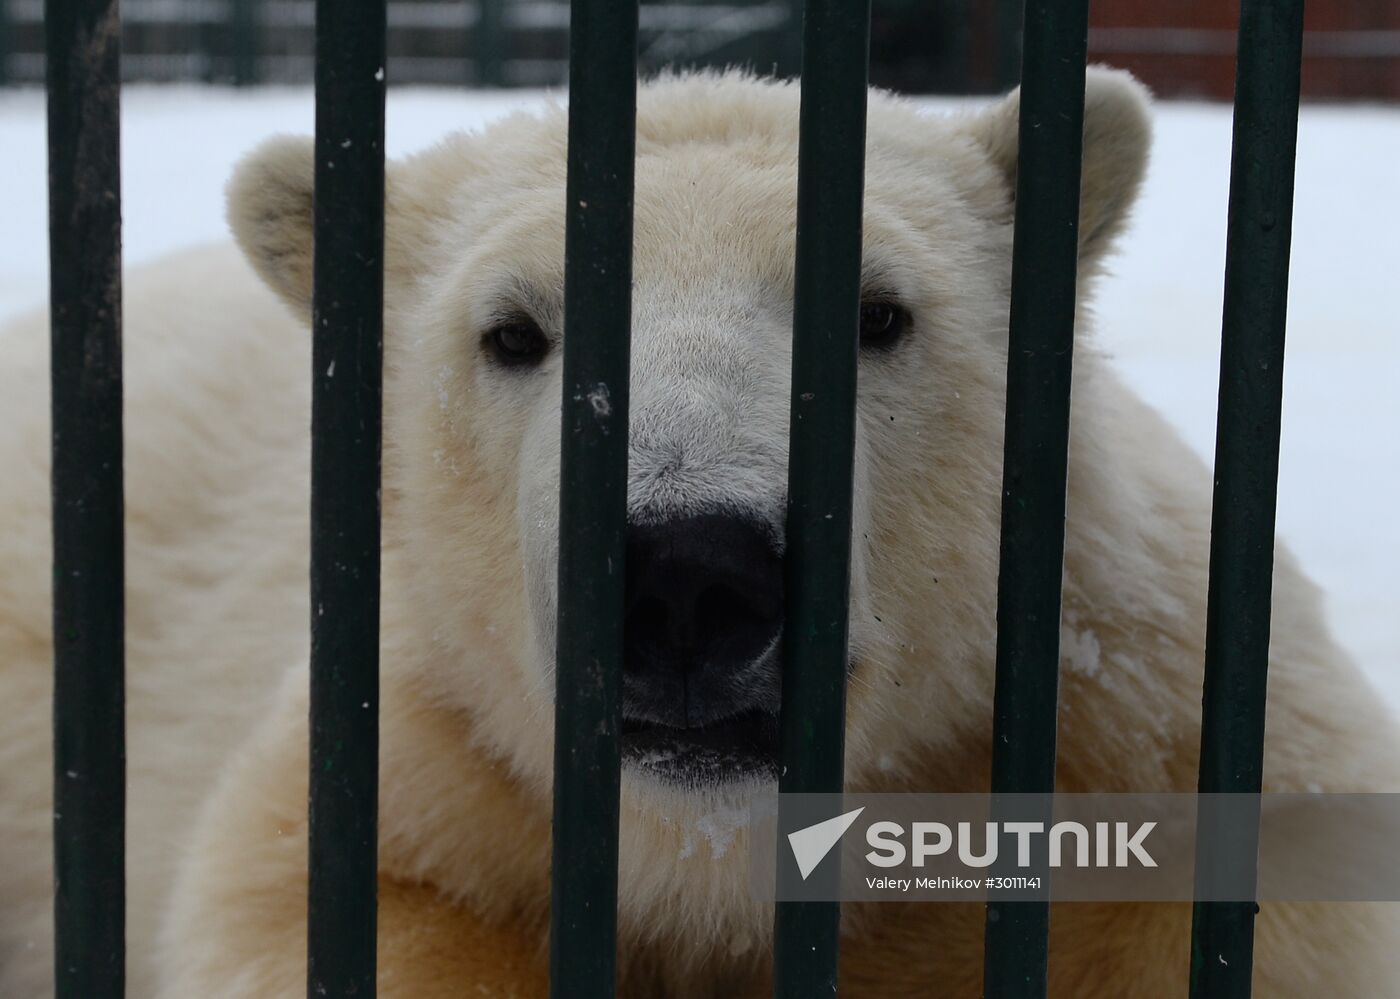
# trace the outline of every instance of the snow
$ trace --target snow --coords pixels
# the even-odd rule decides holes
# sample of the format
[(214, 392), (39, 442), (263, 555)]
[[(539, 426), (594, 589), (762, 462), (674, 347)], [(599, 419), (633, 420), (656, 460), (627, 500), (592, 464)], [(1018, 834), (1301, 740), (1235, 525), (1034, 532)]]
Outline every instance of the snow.
[[(1400, 705), (1400, 528), (1393, 497), (1400, 485), (1400, 325), (1394, 302), (1400, 258), (1394, 237), (1400, 226), (1400, 108), (1304, 107), (1299, 134), (1278, 510), (1278, 531), (1327, 593), (1328, 612), (1339, 635), (1393, 705)], [(1167, 104), (1159, 108), (1157, 149), (1132, 230), (1099, 295), (1100, 342), (1137, 390), (1176, 424), (1199, 453), (1213, 456), (1230, 139), (1228, 107)]]
[[(1394, 296), (1400, 281), (1400, 173), (1400, 107), (1305, 107), (1300, 129), (1278, 522), (1284, 538), (1327, 592), (1329, 612), (1339, 634), (1393, 704), (1400, 706), (1400, 521), (1394, 511), (1400, 478), (1400, 332)], [(1201, 455), (1212, 455), (1230, 141), (1229, 110), (1226, 106), (1165, 103), (1157, 109), (1157, 146), (1137, 219), (1098, 294), (1099, 348), (1110, 353), (1135, 388), (1172, 420)], [(177, 247), (224, 236), (221, 188), (235, 160), (259, 141), (277, 132), (311, 132), (313, 107), (307, 89), (226, 90), (134, 87), (124, 91), (123, 178), (126, 262), (135, 265)], [(0, 90), (0, 145), (8, 156), (0, 189), (0, 321), (41, 302), (46, 293), (44, 102), (42, 92)], [(512, 109), (540, 105), (542, 93), (394, 90), (388, 101), (388, 150), (394, 156), (424, 147), (452, 129), (475, 127)]]

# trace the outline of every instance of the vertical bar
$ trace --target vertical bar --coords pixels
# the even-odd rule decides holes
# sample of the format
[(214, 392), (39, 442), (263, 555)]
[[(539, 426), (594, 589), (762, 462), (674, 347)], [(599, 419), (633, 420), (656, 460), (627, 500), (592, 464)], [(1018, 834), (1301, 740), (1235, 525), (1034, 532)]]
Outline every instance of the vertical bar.
[(636, 0), (572, 0), (571, 13), (562, 425), (550, 963), (552, 996), (573, 999), (611, 999), (614, 993), (618, 845), (620, 685), (623, 652), (624, 568), (626, 507), (638, 10)]
[[(1239, 32), (1222, 335), (1199, 788), (1201, 793), (1258, 793), (1261, 789), (1286, 314), (1304, 6), (1303, 0), (1242, 0)], [(1192, 931), (1191, 995), (1197, 999), (1241, 999), (1251, 994), (1254, 901), (1196, 903)], [(1207, 850), (1226, 846), (1252, 876), (1257, 856), (1257, 828), (1221, 829), (1208, 818), (1215, 813), (1203, 806), (1197, 832), (1198, 873)]]
[(312, 435), (310, 844), (308, 996), (374, 996), (376, 939), (381, 410), (384, 202), (385, 0), (318, 0), (316, 15), (316, 129), (315, 148)]
[(997, 0), (995, 11), (997, 20), (998, 50), (997, 74), (1001, 89), (1009, 90), (1019, 82), (1023, 54), (1022, 50), (1023, 40), (1023, 6), (1020, 0)]
[[(848, 604), (863, 222), (863, 196), (870, 12), (870, 0), (809, 0), (805, 8), (802, 59), (789, 469), (785, 569), (786, 606), (781, 705), (782, 793), (839, 793), (843, 788), (846, 673), (848, 669)], [(774, 995), (783, 999), (803, 999), (835, 993), (838, 967), (839, 902), (779, 902), (775, 915)], [(785, 837), (793, 825), (780, 801), (779, 836)]]
[(212, 19), (201, 18), (194, 21), (191, 26), (192, 48), (200, 61), (199, 81), (208, 84), (222, 82), (221, 67), (219, 58), (222, 54), (219, 44), (221, 26)]
[(773, 75), (786, 78), (799, 75), (801, 66), (804, 5), (802, 0), (787, 0), (786, 16), (778, 32), (772, 68)]
[[(1078, 241), (1078, 224), (1087, 34), (1087, 0), (1027, 0), (1025, 11), (1019, 142), (1007, 377), (996, 671), (994, 698), (992, 793), (1051, 793), (1054, 788), (1060, 612)], [(1046, 994), (1049, 910), (1045, 901), (988, 902), (985, 943), (984, 995), (1028, 999)]]
[(947, 84), (953, 93), (966, 94), (972, 91), (971, 79), (973, 56), (973, 0), (951, 0), (945, 8), (951, 23), (948, 33), (950, 50), (944, 58)]
[(121, 223), (119, 149), (120, 22), (117, 0), (54, 0), (45, 9), (48, 115), (51, 330), (51, 399), (53, 547), (55, 967), (57, 999), (118, 999), (124, 994), (125, 892), (124, 574), (121, 316)]
[(246, 86), (258, 82), (258, 0), (231, 0), (229, 7), (229, 33), (232, 62), (233, 81), (236, 86)]
[(503, 21), (505, 0), (477, 0), (478, 16), (475, 33), (476, 59), (476, 84), (483, 87), (500, 87), (503, 82), (504, 56), (504, 26)]
[(8, 0), (0, 0), (0, 87), (10, 83), (9, 66), (9, 60), (13, 35)]

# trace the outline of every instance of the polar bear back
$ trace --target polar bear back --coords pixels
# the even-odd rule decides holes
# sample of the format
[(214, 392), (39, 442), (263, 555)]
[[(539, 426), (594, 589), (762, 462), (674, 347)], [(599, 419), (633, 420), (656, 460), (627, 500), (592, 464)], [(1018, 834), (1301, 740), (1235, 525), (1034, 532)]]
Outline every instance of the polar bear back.
[[(149, 942), (184, 835), (210, 784), (276, 686), (276, 674), (307, 656), (309, 337), (255, 277), (236, 251), (228, 245), (187, 252), (129, 275), (124, 307), (128, 794), (128, 959), (130, 995), (150, 995)], [(0, 331), (0, 397), (3, 401), (0, 551), (0, 693), (9, 715), (0, 744), (0, 898), (0, 995), (35, 997), (50, 994), (52, 977), (50, 549), (47, 316), (39, 312)]]

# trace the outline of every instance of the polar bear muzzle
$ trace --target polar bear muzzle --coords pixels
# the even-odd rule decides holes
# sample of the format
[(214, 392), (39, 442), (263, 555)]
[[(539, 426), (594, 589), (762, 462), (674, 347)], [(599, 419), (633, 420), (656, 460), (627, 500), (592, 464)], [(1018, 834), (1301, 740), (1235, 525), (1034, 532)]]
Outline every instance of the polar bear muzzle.
[(713, 783), (733, 778), (771, 775), (776, 765), (780, 682), (779, 651), (784, 605), (782, 557), (769, 526), (735, 514), (706, 514), (650, 523), (634, 523), (628, 528), (622, 745), (624, 761), (666, 780), (689, 783)]

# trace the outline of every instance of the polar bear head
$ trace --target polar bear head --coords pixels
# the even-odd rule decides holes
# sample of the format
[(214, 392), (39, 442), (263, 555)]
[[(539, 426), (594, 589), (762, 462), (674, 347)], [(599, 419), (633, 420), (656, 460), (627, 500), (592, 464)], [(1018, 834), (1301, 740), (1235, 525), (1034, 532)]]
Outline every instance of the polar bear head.
[[(795, 86), (734, 75), (677, 77), (643, 85), (638, 96), (624, 716), (625, 791), (630, 802), (712, 796), (769, 782), (775, 774), (780, 677), (799, 92)], [(511, 118), (388, 167), (386, 274), (386, 669), (417, 673), (425, 691), (471, 716), (475, 735), (527, 783), (549, 784), (558, 537), (566, 115), (557, 108)], [(1018, 112), (1016, 95), (981, 112), (939, 118), (883, 93), (869, 100), (852, 577), (847, 762), (850, 785), (872, 787), (889, 775), (908, 774), (939, 747), (985, 742), (992, 680), (1005, 367)], [(305, 317), (310, 301), (312, 154), (309, 140), (278, 139), (255, 152), (230, 184), (230, 216), (237, 239), (266, 282)], [(1089, 71), (1080, 238), (1081, 298), (1126, 214), (1143, 173), (1149, 136), (1143, 91), (1124, 73)]]

